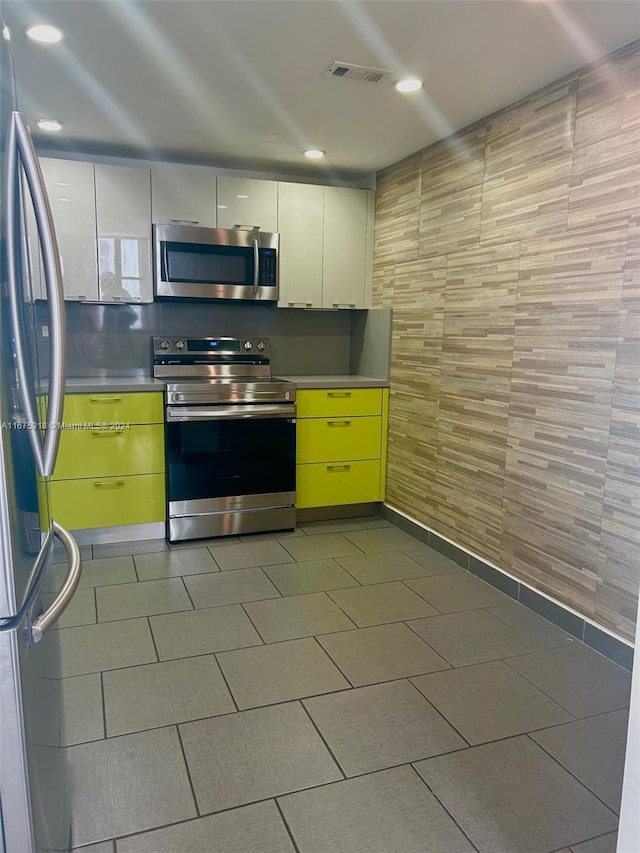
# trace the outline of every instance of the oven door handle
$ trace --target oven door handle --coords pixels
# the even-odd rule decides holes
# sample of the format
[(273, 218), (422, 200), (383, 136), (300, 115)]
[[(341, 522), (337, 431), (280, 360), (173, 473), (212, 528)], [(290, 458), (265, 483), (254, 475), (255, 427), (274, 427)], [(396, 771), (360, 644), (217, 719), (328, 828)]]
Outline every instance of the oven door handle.
[(181, 406), (166, 406), (166, 422), (170, 423), (192, 421), (252, 419), (295, 418), (296, 414), (295, 405), (289, 404), (275, 405), (262, 404), (258, 405), (239, 405), (210, 407), (202, 406), (185, 407)]

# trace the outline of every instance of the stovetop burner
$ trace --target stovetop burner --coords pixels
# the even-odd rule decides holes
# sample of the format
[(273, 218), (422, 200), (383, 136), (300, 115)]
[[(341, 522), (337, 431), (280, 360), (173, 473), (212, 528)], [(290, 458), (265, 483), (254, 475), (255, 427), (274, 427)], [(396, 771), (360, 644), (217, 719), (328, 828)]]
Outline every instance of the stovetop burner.
[(199, 338), (177, 337), (153, 337), (153, 376), (166, 382), (167, 405), (188, 405), (226, 403), (260, 403), (291, 402), (295, 400), (295, 384), (287, 381), (271, 378), (271, 348), (269, 338), (247, 338), (211, 337)]

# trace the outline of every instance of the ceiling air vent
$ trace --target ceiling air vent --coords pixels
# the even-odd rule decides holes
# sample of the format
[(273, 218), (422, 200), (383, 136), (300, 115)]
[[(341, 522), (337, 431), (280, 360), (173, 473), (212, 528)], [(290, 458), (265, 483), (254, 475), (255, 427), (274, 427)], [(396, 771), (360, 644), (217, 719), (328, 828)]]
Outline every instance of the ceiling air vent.
[(383, 82), (391, 82), (391, 72), (383, 69), (373, 68), (338, 61), (334, 61), (323, 73), (321, 76), (325, 78), (345, 79), (372, 84), (379, 84)]

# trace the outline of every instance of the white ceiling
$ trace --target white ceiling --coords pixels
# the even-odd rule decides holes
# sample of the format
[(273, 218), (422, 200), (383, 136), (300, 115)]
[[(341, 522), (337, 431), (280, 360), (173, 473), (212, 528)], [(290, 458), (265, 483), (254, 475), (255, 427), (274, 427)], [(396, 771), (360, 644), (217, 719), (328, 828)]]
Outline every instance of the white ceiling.
[[(285, 174), (357, 181), (623, 45), (640, 38), (640, 1), (628, 0), (367, 0), (358, 3), (326, 0), (48, 0), (3, 0), (3, 15), (11, 25), (22, 106), (36, 134), (35, 119), (51, 115), (65, 123), (54, 143), (87, 152), (191, 161)], [(408, 72), (425, 80), (424, 90), (412, 95), (399, 95), (389, 83), (377, 85), (320, 77), (332, 60), (386, 69), (399, 77)], [(25, 39), (23, 25), (40, 19), (61, 26), (66, 40), (55, 46), (36, 45)], [(329, 153), (324, 164), (309, 163), (300, 153), (307, 146), (321, 147)], [(51, 151), (52, 138), (39, 136), (39, 143)]]

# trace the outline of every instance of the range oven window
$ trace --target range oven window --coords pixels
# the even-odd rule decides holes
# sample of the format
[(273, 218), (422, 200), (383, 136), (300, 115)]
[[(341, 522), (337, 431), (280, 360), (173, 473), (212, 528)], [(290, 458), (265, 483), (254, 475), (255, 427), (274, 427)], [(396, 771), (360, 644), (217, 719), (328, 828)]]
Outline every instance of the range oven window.
[(168, 495), (169, 501), (180, 501), (295, 491), (295, 418), (254, 418), (243, 420), (217, 420), (166, 423)]

